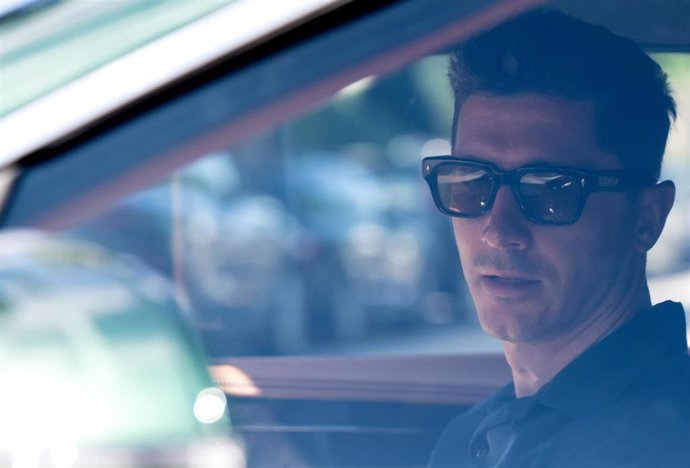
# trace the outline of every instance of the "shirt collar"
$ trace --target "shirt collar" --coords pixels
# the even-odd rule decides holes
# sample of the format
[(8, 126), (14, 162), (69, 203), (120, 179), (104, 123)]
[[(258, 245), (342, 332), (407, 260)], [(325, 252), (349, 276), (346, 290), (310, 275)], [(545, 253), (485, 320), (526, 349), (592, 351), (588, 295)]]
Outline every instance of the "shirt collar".
[(639, 373), (652, 363), (665, 355), (688, 352), (686, 337), (685, 318), (681, 304), (667, 301), (639, 313), (631, 320), (602, 340), (589, 348), (564, 368), (548, 383), (543, 386), (534, 396), (539, 403), (560, 411), (575, 419), (591, 412), (605, 408), (618, 399)]

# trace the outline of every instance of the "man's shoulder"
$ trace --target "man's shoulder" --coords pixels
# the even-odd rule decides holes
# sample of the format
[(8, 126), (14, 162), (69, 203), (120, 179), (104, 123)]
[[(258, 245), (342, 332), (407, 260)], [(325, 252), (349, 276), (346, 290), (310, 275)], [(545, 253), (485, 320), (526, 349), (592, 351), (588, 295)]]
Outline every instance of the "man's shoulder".
[(667, 424), (676, 421), (681, 424), (684, 429), (688, 429), (690, 425), (690, 355), (677, 355), (671, 358), (659, 360), (640, 373), (620, 400), (620, 406), (630, 408), (632, 417), (662, 424)]
[(598, 441), (612, 447), (620, 446), (630, 453), (647, 453), (654, 456), (664, 453), (672, 459), (681, 452), (686, 456), (690, 456), (690, 372), (690, 356), (675, 356), (675, 357), (658, 361), (651, 367), (640, 373), (620, 398), (608, 408), (603, 408), (598, 412), (582, 419), (582, 424), (574, 425), (582, 438), (594, 444)]
[(652, 327), (657, 326), (661, 318), (672, 322), (674, 335), (666, 339), (659, 337), (650, 343), (640, 342), (630, 343), (637, 348), (632, 352), (643, 364), (632, 374), (626, 387), (617, 400), (614, 411), (618, 412), (625, 411), (633, 417), (644, 417), (652, 422), (656, 420), (665, 421), (672, 418), (690, 421), (690, 356), (685, 338), (685, 328), (684, 313), (681, 304), (667, 302), (656, 306), (655, 309), (666, 308), (673, 314), (656, 310), (655, 314), (648, 316), (656, 320), (647, 324)]
[(690, 354), (675, 354), (671, 356), (665, 356), (654, 361), (638, 374), (629, 387), (626, 393), (634, 398), (655, 398), (675, 401), (682, 405), (690, 405)]
[(594, 466), (615, 466), (646, 467), (650, 466), (685, 467), (690, 459), (690, 356), (679, 356), (656, 361), (653, 366), (642, 370), (620, 396), (609, 401), (595, 410), (572, 416), (569, 422), (554, 434), (548, 447), (540, 455), (534, 466), (561, 466), (565, 467)]

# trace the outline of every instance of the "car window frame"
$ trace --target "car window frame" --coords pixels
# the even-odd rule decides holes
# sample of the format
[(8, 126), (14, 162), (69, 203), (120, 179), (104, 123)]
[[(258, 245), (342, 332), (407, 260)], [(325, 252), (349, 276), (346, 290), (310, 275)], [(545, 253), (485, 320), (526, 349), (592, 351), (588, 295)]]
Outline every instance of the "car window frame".
[[(148, 186), (195, 158), (246, 139), (310, 108), (357, 79), (387, 72), (460, 40), (529, 8), (540, 5), (543, 0), (504, 0), (459, 2), (448, 5), (440, 0), (391, 2), (351, 2), (243, 52), (209, 65), (140, 100), (96, 121), (79, 133), (47, 145), (22, 157), (17, 163), (20, 174), (6, 204), (0, 227), (34, 227), (53, 230), (66, 228), (100, 211), (125, 195)], [(202, 101), (212, 96), (238, 98), (221, 113), (193, 122), (194, 130), (202, 138), (164, 131), (174, 123), (190, 128), (188, 115), (203, 115)], [(346, 54), (329, 56), (330, 62), (306, 75), (304, 65), (318, 59), (328, 50), (346, 50), (354, 37), (368, 37), (367, 47), (351, 50)], [(416, 25), (412, 28), (393, 28), (402, 22)], [(396, 33), (385, 36), (378, 34), (383, 28)], [(150, 135), (160, 136), (160, 141), (150, 142)], [(272, 85), (257, 89), (256, 83), (268, 83)], [(428, 21), (409, 21), (422, 15)], [(138, 144), (147, 138), (148, 146)], [(44, 187), (51, 187), (50, 194), (45, 193)]]

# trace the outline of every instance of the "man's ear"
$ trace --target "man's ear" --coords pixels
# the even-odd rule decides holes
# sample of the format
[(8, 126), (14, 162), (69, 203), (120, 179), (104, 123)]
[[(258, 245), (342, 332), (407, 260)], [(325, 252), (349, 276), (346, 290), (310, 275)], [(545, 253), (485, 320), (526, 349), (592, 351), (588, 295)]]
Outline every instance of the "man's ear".
[(654, 245), (660, 236), (665, 224), (668, 215), (673, 205), (675, 197), (675, 184), (671, 181), (665, 181), (654, 186), (641, 189), (635, 228), (635, 247), (637, 251), (644, 254), (648, 252)]

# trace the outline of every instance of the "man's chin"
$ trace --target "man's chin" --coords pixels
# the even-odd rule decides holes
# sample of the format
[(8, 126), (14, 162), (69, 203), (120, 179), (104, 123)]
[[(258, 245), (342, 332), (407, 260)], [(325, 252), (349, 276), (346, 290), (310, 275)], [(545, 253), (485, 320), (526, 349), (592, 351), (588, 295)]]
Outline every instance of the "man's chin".
[(508, 342), (519, 343), (534, 341), (544, 334), (546, 322), (533, 314), (534, 309), (525, 310), (524, 313), (520, 313), (522, 309), (518, 307), (512, 308), (508, 307), (494, 308), (478, 308), (478, 315), (479, 321), (484, 331), (489, 335), (500, 340)]

